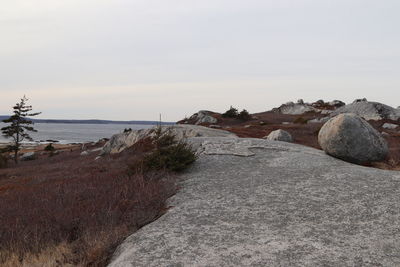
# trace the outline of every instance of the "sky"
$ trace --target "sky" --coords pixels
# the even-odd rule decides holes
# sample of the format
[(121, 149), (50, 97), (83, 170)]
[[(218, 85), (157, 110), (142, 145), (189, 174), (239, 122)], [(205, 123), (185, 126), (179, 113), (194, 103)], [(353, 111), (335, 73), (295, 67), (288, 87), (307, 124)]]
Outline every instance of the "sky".
[(25, 94), (35, 110), (43, 112), (39, 118), (71, 119), (158, 120), (160, 113), (164, 121), (176, 121), (203, 109), (223, 112), (231, 106), (248, 110), (252, 113), (266, 111), (283, 103), (300, 99), (307, 101), (338, 99), (348, 103), (362, 97), (396, 107), (400, 105), (400, 1), (394, 0), (223, 0), (15, 0), (2, 2), (0, 9), (0, 114), (9, 114), (13, 105)]

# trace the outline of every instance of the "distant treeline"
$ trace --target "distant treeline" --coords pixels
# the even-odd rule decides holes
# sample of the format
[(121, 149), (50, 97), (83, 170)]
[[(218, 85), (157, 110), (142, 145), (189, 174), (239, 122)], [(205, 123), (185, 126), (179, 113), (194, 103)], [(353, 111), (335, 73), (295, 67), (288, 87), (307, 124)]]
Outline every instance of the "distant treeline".
[[(65, 120), (45, 119), (30, 119), (35, 123), (61, 123), (82, 124), (127, 124), (150, 125), (154, 125), (159, 124), (159, 121), (121, 121), (101, 120), (94, 119), (92, 120)], [(175, 122), (162, 122), (163, 125), (170, 125), (175, 124)], [(4, 116), (0, 115), (0, 122), (5, 119), (9, 117), (10, 116)]]

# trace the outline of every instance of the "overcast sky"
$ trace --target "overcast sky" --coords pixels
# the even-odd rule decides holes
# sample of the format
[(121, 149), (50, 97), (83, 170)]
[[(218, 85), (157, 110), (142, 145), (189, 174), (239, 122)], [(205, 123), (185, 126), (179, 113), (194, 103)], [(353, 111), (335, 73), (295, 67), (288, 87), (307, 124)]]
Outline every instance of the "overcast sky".
[(306, 101), (341, 99), (346, 102), (363, 97), (398, 107), (400, 102), (400, 1), (396, 0), (225, 0), (14, 0), (1, 2), (0, 10), (0, 114), (9, 114), (11, 106), (25, 93), (37, 111), (43, 111), (41, 118), (67, 118), (84, 119), (93, 118), (123, 120), (157, 120), (160, 112), (166, 121), (178, 120), (201, 109), (224, 111), (232, 105), (240, 109), (246, 108), (253, 113), (267, 110), (286, 102), (302, 98)]

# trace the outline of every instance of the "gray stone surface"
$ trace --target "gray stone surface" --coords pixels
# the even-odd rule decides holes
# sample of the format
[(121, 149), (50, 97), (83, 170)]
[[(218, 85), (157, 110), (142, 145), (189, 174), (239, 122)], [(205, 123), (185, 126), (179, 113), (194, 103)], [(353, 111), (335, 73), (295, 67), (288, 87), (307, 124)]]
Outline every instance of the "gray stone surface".
[(332, 112), (330, 116), (333, 117), (339, 114), (348, 113), (353, 113), (358, 115), (362, 117), (367, 120), (376, 120), (387, 119), (396, 120), (400, 118), (400, 110), (394, 108), (377, 102), (370, 102), (365, 99), (358, 99), (352, 103), (339, 108)]
[(383, 160), (388, 155), (388, 147), (386, 142), (379, 132), (374, 129), (370, 124), (360, 117), (351, 113), (349, 114), (341, 114), (331, 119), (323, 125), (319, 132), (318, 141), (322, 149), (328, 154), (346, 161), (360, 164)]
[[(193, 138), (190, 140), (202, 153), (192, 168), (182, 175), (181, 190), (168, 202), (171, 207), (165, 215), (140, 230), (125, 240), (115, 253), (110, 266), (116, 267), (137, 266), (367, 266), (400, 266), (400, 172), (385, 171), (358, 166), (333, 158), (318, 150), (294, 144), (256, 139)], [(229, 155), (224, 147), (242, 149), (246, 148), (254, 154), (248, 158)], [(205, 146), (213, 149), (203, 147), (204, 141), (209, 143)], [(227, 155), (208, 153), (213, 151)]]
[(293, 139), (290, 133), (284, 130), (280, 129), (273, 131), (267, 136), (263, 138), (272, 141), (278, 141), (289, 142), (293, 142)]
[[(168, 131), (175, 136), (177, 140), (185, 139), (191, 137), (236, 137), (236, 135), (227, 131), (217, 129), (213, 129), (201, 126), (193, 125), (186, 125), (176, 124), (178, 125), (166, 126), (162, 126), (162, 131)], [(148, 136), (153, 136), (155, 128), (149, 129), (135, 130), (124, 133), (117, 134), (111, 137), (109, 141), (105, 144), (100, 154), (102, 155), (107, 154), (112, 154), (119, 153), (125, 149), (131, 146), (141, 139)]]
[(310, 105), (303, 102), (304, 103), (299, 102), (297, 103), (289, 102), (285, 104), (284, 104), (277, 108), (275, 108), (271, 111), (277, 112), (283, 114), (297, 115), (307, 113), (305, 112), (317, 111), (319, 111)]
[(214, 124), (217, 123), (217, 119), (212, 116), (212, 112), (204, 110), (202, 110), (192, 115), (190, 119), (192, 119), (196, 120), (195, 124), (199, 124), (204, 123)]

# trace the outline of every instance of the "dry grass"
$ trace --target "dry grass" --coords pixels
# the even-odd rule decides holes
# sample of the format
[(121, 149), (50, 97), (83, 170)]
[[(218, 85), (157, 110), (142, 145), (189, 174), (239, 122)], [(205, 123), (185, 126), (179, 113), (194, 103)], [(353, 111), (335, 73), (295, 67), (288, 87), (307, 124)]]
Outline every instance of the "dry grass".
[(144, 156), (145, 152), (153, 147), (144, 142), (118, 156), (110, 157), (94, 161), (95, 155), (79, 156), (80, 151), (66, 152), (54, 157), (43, 157), (37, 161), (24, 162), (19, 166), (0, 170), (0, 266), (105, 266), (116, 246), (128, 235), (156, 218), (165, 211), (165, 200), (176, 191), (174, 174), (162, 171), (147, 173), (130, 173), (127, 168), (128, 164)]

